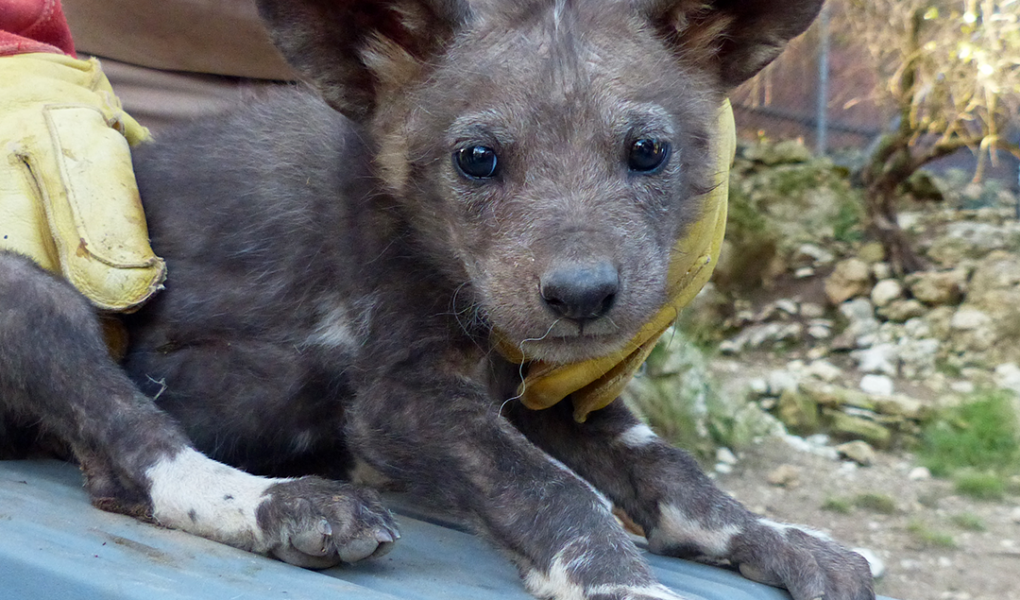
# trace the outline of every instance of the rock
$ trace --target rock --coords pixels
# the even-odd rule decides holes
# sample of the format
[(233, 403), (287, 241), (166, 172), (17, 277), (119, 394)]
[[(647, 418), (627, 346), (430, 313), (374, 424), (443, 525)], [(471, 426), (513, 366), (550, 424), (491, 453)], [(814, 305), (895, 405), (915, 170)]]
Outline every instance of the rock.
[(950, 328), (957, 330), (976, 330), (986, 328), (992, 324), (992, 318), (986, 313), (980, 310), (969, 307), (961, 307), (953, 316), (950, 322)]
[(805, 355), (807, 359), (812, 360), (818, 360), (827, 357), (830, 353), (830, 349), (824, 346), (815, 346), (817, 347), (810, 348)]
[(961, 380), (959, 381), (954, 381), (949, 384), (950, 389), (954, 392), (966, 395), (971, 394), (977, 389), (973, 382), (966, 380)]
[(842, 369), (825, 360), (815, 360), (809, 364), (805, 371), (805, 375), (817, 378), (823, 381), (831, 383), (843, 375)]
[(931, 479), (932, 475), (928, 468), (921, 466), (912, 469), (908, 474), (908, 479), (912, 481), (926, 481)]
[(790, 391), (797, 391), (799, 382), (797, 377), (789, 371), (776, 369), (769, 372), (767, 377), (769, 393), (774, 396), (779, 396), (785, 392)]
[(995, 250), (1007, 248), (1016, 243), (1018, 228), (1018, 223), (1005, 223), (998, 225), (973, 221), (958, 220), (948, 223), (943, 240), (962, 242), (963, 256), (977, 257)]
[(807, 334), (812, 338), (818, 340), (829, 339), (832, 335), (832, 331), (830, 326), (817, 324), (811, 324), (807, 329)]
[(779, 310), (776, 303), (768, 303), (759, 312), (752, 317), (752, 321), (756, 323), (761, 323), (773, 320), (778, 316)]
[(799, 311), (799, 307), (797, 302), (791, 299), (782, 298), (784, 299), (776, 300), (774, 304), (777, 309), (791, 316), (797, 315)]
[(996, 366), (994, 373), (994, 382), (999, 388), (1010, 390), (1019, 395), (1020, 395), (1020, 366), (1014, 363), (1004, 363)]
[(1020, 524), (1020, 506), (1013, 509), (1010, 515), (1011, 520), (1015, 523)]
[(794, 277), (798, 279), (802, 279), (811, 277), (815, 275), (815, 270), (811, 267), (801, 267), (796, 269), (794, 273)]
[(857, 253), (859, 258), (870, 265), (879, 263), (885, 260), (885, 252), (884, 248), (880, 242), (875, 241), (873, 242), (868, 242), (861, 246)]
[(800, 313), (804, 318), (813, 319), (821, 318), (825, 316), (825, 308), (819, 304), (811, 302), (805, 302), (800, 305)]
[(928, 325), (928, 322), (921, 318), (909, 318), (903, 324), (903, 333), (908, 337), (916, 339), (921, 338), (926, 338), (931, 336), (931, 329)]
[(858, 369), (865, 373), (877, 373), (895, 377), (898, 373), (898, 346), (888, 343), (882, 343), (866, 349), (855, 351), (851, 355), (858, 363)]
[(819, 424), (818, 406), (811, 398), (794, 390), (786, 390), (780, 396), (776, 410), (776, 414), (780, 421), (785, 424), (787, 428), (798, 433), (808, 433), (817, 431)]
[(881, 308), (902, 297), (903, 293), (903, 287), (898, 280), (892, 279), (885, 279), (878, 282), (872, 290), (871, 295), (871, 300), (874, 306)]
[(843, 456), (863, 466), (870, 466), (874, 461), (876, 457), (876, 453), (869, 443), (862, 440), (856, 440), (836, 446), (836, 450)]
[(782, 423), (772, 415), (766, 412), (753, 403), (743, 402), (729, 416), (730, 428), (728, 438), (730, 444), (736, 448), (746, 448), (753, 444), (759, 443), (766, 438), (779, 437), (786, 435), (786, 430)]
[(892, 266), (885, 262), (879, 262), (871, 265), (872, 274), (875, 280), (879, 281), (892, 278), (893, 276)]
[(938, 340), (945, 341), (949, 338), (952, 331), (950, 324), (955, 312), (954, 308), (946, 306), (936, 307), (920, 318), (924, 321), (931, 333), (931, 337)]
[(825, 292), (830, 302), (834, 305), (841, 305), (844, 301), (868, 293), (870, 284), (870, 270), (867, 263), (859, 259), (852, 258), (838, 262), (834, 270), (825, 281)]
[(829, 408), (838, 408), (849, 406), (869, 410), (874, 410), (875, 406), (873, 399), (868, 395), (860, 391), (835, 385), (809, 380), (801, 381), (799, 389), (817, 404)]
[(899, 345), (899, 357), (901, 374), (905, 377), (913, 379), (930, 377), (936, 370), (936, 365), (941, 345), (937, 340), (928, 338), (917, 339), (911, 338), (905, 338)]
[(738, 460), (735, 454), (728, 448), (724, 447), (721, 447), (716, 450), (716, 461), (723, 464), (732, 465), (737, 464)]
[(733, 472), (733, 465), (728, 464), (724, 463), (717, 463), (714, 467), (715, 472), (725, 475)]
[(805, 373), (806, 365), (803, 360), (795, 359), (788, 362), (785, 367), (786, 371), (794, 375), (799, 380)]
[(852, 349), (856, 347), (865, 347), (869, 345), (868, 338), (879, 332), (880, 324), (874, 315), (874, 310), (870, 300), (863, 298), (855, 298), (840, 305), (839, 310), (848, 321), (847, 327), (833, 342), (833, 348)]
[(769, 391), (769, 383), (763, 378), (754, 378), (748, 381), (748, 386), (750, 390), (754, 395), (761, 396), (767, 395)]
[(813, 434), (804, 439), (805, 441), (812, 446), (818, 448), (823, 447), (827, 447), (830, 442), (830, 438), (827, 434), (821, 433)]
[(754, 325), (745, 328), (732, 338), (721, 342), (719, 348), (724, 354), (736, 354), (749, 349), (756, 349), (784, 342), (797, 342), (801, 340), (804, 334), (804, 326), (798, 322), (772, 322)]
[(889, 321), (898, 322), (903, 322), (923, 316), (928, 312), (928, 308), (918, 300), (914, 299), (896, 299), (891, 301), (888, 305), (883, 307), (878, 310), (878, 314)]
[(867, 374), (862, 377), (860, 384), (861, 390), (868, 394), (877, 395), (891, 395), (894, 390), (894, 383), (892, 379), (885, 375)]
[[(833, 447), (826, 445), (821, 445), (811, 442), (804, 438), (794, 435), (787, 435), (782, 438), (790, 447), (797, 451), (815, 455), (833, 461), (838, 460), (838, 453)], [(822, 435), (820, 434), (809, 436), (809, 439), (816, 439), (817, 435)]]
[(800, 469), (794, 465), (784, 464), (769, 472), (767, 476), (767, 482), (774, 486), (792, 488), (799, 485)]
[(832, 263), (835, 259), (834, 255), (830, 252), (814, 244), (802, 244), (794, 252), (791, 257), (794, 264), (805, 265), (827, 265)]
[(862, 439), (879, 448), (887, 448), (892, 436), (891, 430), (875, 422), (859, 417), (848, 415), (841, 412), (827, 409), (823, 414), (832, 421), (830, 427), (833, 434), (843, 439)]
[(905, 281), (914, 298), (930, 306), (958, 304), (964, 296), (968, 274), (966, 269), (955, 269), (951, 271), (935, 272), (920, 272), (909, 275)]
[(874, 579), (880, 579), (886, 572), (886, 567), (884, 561), (881, 560), (875, 552), (866, 548), (853, 548), (853, 551), (863, 556), (868, 563), (872, 575)]
[(924, 403), (914, 398), (900, 394), (877, 396), (872, 398), (874, 405), (874, 410), (884, 415), (899, 417), (914, 420), (921, 420), (928, 416), (929, 410)]

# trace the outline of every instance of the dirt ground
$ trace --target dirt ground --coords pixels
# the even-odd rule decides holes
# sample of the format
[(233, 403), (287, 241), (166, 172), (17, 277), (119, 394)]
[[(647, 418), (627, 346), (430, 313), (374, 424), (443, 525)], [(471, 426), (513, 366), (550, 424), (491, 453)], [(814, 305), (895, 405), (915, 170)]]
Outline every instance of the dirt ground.
[[(917, 465), (909, 454), (878, 453), (875, 463), (865, 468), (845, 461), (838, 461), (795, 449), (784, 440), (772, 439), (741, 454), (732, 474), (716, 475), (719, 484), (755, 512), (780, 521), (803, 524), (825, 532), (849, 546), (871, 549), (885, 564), (886, 572), (877, 582), (877, 593), (899, 600), (1020, 600), (1020, 498), (1013, 496), (1004, 501), (986, 502), (954, 495), (952, 483), (940, 479), (913, 480), (908, 476)], [(878, 494), (892, 499), (894, 506), (851, 506), (847, 514), (821, 507), (834, 499), (848, 502), (867, 494)], [(767, 480), (785, 473), (786, 485), (775, 485)]]

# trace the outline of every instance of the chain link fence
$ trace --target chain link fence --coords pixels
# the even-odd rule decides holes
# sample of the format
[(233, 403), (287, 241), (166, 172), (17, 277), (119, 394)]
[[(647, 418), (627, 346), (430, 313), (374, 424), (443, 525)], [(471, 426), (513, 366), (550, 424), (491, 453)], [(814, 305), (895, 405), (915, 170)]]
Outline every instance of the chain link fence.
[[(864, 54), (866, 50), (856, 45), (850, 35), (831, 22), (826, 8), (810, 30), (792, 43), (785, 53), (771, 65), (731, 94), (739, 134), (744, 140), (767, 139), (799, 139), (819, 154), (828, 155), (851, 167), (859, 166), (883, 132), (895, 121), (895, 111), (883, 105), (880, 92), (884, 83), (877, 78)], [(997, 161), (988, 168), (985, 178), (998, 180), (1015, 191), (1020, 191), (1020, 161), (1007, 152), (999, 152)], [(972, 176), (977, 160), (971, 151), (965, 149), (928, 166), (931, 170), (942, 172), (957, 168)], [(1020, 121), (1013, 135), (1020, 137)]]

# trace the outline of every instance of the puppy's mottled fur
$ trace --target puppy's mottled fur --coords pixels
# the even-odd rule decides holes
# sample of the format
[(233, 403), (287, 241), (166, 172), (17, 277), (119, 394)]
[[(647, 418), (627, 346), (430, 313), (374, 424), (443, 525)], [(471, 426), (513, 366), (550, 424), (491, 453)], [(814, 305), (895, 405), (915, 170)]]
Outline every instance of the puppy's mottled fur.
[(532, 357), (555, 362), (579, 361), (620, 348), (663, 303), (671, 248), (699, 214), (696, 197), (709, 187), (715, 113), (726, 92), (774, 59), (788, 39), (804, 30), (819, 9), (820, 0), (300, 0), (262, 1), (259, 5), (280, 48), (319, 92), (295, 88), (224, 117), (195, 124), (136, 152), (136, 169), (155, 249), (170, 266), (166, 290), (140, 312), (123, 318), (132, 340), (122, 366), (108, 359), (97, 315), (76, 291), (19, 256), (0, 253), (0, 442), (10, 454), (41, 436), (65, 444), (82, 466), (93, 501), (102, 508), (124, 512), (303, 566), (322, 567), (379, 555), (399, 537), (390, 516), (370, 490), (340, 481), (369, 468), (433, 503), (462, 515), (515, 560), (528, 587), (538, 598), (604, 600), (677, 598), (653, 581), (648, 568), (609, 510), (615, 503), (645, 529), (652, 551), (677, 556), (705, 555), (731, 560), (748, 576), (787, 587), (796, 600), (865, 600), (875, 597), (865, 560), (815, 533), (758, 518), (715, 488), (688, 455), (663, 443), (618, 401), (577, 424), (567, 401), (545, 411), (528, 411), (514, 400), (523, 370), (494, 351), (493, 330)]

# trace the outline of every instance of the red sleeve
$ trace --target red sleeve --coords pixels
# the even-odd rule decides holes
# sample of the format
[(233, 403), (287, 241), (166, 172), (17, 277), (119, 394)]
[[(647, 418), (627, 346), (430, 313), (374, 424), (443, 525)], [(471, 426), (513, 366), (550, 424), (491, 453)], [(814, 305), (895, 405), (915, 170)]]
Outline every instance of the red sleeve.
[(34, 52), (62, 53), (74, 56), (74, 45), (59, 0), (0, 0), (0, 56)]

